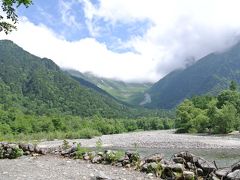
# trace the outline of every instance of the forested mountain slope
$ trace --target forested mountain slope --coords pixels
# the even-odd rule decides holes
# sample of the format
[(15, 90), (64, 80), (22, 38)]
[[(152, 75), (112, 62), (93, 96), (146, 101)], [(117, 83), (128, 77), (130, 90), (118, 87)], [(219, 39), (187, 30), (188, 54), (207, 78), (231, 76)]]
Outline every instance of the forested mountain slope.
[(0, 40), (0, 103), (5, 109), (15, 107), (26, 113), (34, 113), (39, 115), (59, 113), (84, 116), (91, 116), (95, 114), (98, 114), (104, 117), (112, 117), (127, 116), (130, 110), (125, 106), (119, 103), (110, 97), (106, 95), (101, 94), (82, 86), (75, 80), (65, 73), (61, 71), (59, 67), (51, 60), (37, 57), (25, 51), (12, 42), (7, 40)]
[[(151, 102), (144, 104), (145, 107), (156, 108), (161, 108), (168, 109), (173, 108), (183, 100), (188, 97), (204, 94), (218, 94), (221, 90), (226, 89), (229, 85), (230, 81), (233, 80), (240, 84), (240, 43), (239, 43), (224, 52), (218, 53), (213, 53), (206, 56), (199, 60), (194, 64), (182, 70), (179, 70), (172, 72), (156, 83), (148, 90), (146, 92), (151, 98)], [(138, 103), (140, 103), (144, 100), (143, 95), (136, 100), (134, 100)]]

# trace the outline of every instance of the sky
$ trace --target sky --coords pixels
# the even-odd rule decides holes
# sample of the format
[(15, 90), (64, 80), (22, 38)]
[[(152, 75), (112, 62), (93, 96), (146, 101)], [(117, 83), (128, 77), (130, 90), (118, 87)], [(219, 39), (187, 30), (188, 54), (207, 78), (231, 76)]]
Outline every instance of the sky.
[(62, 68), (74, 69), (83, 72), (90, 72), (101, 77), (111, 78), (128, 82), (156, 82), (162, 78), (171, 71), (188, 66), (208, 54), (214, 52), (220, 52), (225, 50), (233, 45), (238, 41), (240, 33), (240, 0), (119, 0), (33, 0), (33, 4), (28, 8), (21, 7), (16, 10), (19, 16), (18, 30), (6, 35), (0, 32), (0, 39), (10, 39), (29, 52), (40, 57), (46, 57), (51, 59)]

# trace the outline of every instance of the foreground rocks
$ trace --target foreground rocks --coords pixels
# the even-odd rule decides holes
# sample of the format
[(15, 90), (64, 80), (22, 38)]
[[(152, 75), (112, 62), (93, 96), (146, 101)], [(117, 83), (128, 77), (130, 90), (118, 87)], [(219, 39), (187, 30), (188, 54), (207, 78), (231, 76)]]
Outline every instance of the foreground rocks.
[[(0, 143), (0, 158), (3, 159), (5, 158), (12, 159), (19, 157), (23, 155), (30, 155), (34, 156), (39, 154), (46, 155), (47, 153), (51, 153), (59, 155), (65, 157), (77, 159), (81, 159), (93, 164), (97, 164), (110, 165), (123, 168), (134, 169), (138, 171), (146, 173), (150, 177), (157, 177), (163, 179), (182, 179), (186, 180), (203, 179), (211, 179), (215, 180), (222, 179), (231, 180), (240, 179), (240, 162), (233, 165), (231, 167), (220, 169), (217, 168), (214, 162), (210, 162), (202, 158), (188, 152), (181, 152), (173, 155), (170, 161), (165, 160), (163, 154), (156, 154), (146, 157), (142, 159), (139, 154), (135, 151), (121, 151), (105, 150), (91, 151), (87, 149), (80, 146), (82, 145), (74, 143), (72, 146), (67, 145), (58, 148), (53, 151), (50, 149), (39, 148), (37, 145), (27, 144)], [(101, 173), (91, 178), (95, 179), (113, 179)]]
[(31, 144), (15, 143), (0, 142), (0, 159), (4, 159), (6, 158), (10, 159), (14, 159), (19, 157), (23, 155), (35, 155), (39, 154), (46, 155), (47, 153), (47, 149), (41, 148), (40, 148), (36, 145)]
[(129, 168), (133, 168), (138, 171), (146, 173), (149, 175), (153, 175), (162, 179), (194, 180), (195, 179), (203, 180), (204, 179), (215, 180), (222, 179), (231, 180), (235, 180), (240, 179), (240, 162), (235, 164), (230, 167), (222, 169), (218, 169), (215, 163), (206, 160), (191, 153), (187, 152), (181, 152), (173, 155), (172, 159), (169, 161), (165, 160), (162, 154), (155, 154), (144, 158), (142, 160), (137, 152), (129, 152), (115, 151), (109, 150), (96, 152), (94, 151), (85, 151), (79, 146), (74, 145), (66, 151), (64, 151), (60, 154), (66, 157), (80, 158), (89, 162), (99, 164), (110, 164), (114, 166)]

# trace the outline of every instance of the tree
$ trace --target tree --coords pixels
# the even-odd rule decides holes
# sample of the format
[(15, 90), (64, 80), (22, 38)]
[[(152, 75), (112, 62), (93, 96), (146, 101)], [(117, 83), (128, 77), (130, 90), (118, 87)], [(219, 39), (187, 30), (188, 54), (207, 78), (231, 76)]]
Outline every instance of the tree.
[(235, 81), (231, 81), (229, 88), (231, 91), (236, 91), (237, 89), (237, 83)]
[[(23, 6), (27, 7), (32, 4), (32, 0), (1, 0), (0, 2), (2, 11), (6, 14), (6, 18), (3, 17), (5, 16), (0, 14), (0, 32), (3, 31), (7, 34), (13, 30), (17, 29), (16, 28), (16, 25), (18, 21), (18, 15), (16, 13), (16, 8), (17, 8), (22, 5), (25, 5)], [(7, 20), (10, 20), (10, 22), (5, 21)]]

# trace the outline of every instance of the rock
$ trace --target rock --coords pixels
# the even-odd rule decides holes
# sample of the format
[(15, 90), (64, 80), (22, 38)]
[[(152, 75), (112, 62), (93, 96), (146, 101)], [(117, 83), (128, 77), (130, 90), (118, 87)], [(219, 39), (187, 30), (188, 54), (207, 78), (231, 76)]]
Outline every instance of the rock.
[(28, 144), (28, 149), (30, 152), (34, 152), (34, 145), (32, 144)]
[(131, 164), (127, 164), (123, 167), (130, 168), (131, 166)]
[(173, 164), (168, 166), (171, 170), (175, 172), (179, 172), (182, 173), (185, 169), (184, 165), (182, 164)]
[(232, 171), (231, 170), (230, 168), (225, 168), (223, 169), (219, 169), (215, 171), (215, 174), (219, 177), (221, 178), (227, 176), (228, 173)]
[(99, 173), (91, 178), (93, 180), (111, 180), (113, 179), (107, 176), (101, 171), (99, 172), (97, 172)]
[(197, 176), (204, 176), (203, 170), (201, 168), (197, 168), (196, 172), (197, 174)]
[(47, 153), (47, 149), (43, 148), (40, 148), (39, 153), (39, 154), (46, 155)]
[(27, 151), (28, 151), (28, 144), (26, 144), (21, 143), (19, 144), (19, 148), (21, 148), (24, 152)]
[(240, 170), (238, 169), (228, 174), (227, 177), (229, 180), (240, 180)]
[(233, 165), (232, 166), (232, 171), (234, 171), (238, 169), (240, 169), (240, 162), (237, 163)]
[(185, 159), (186, 162), (193, 162), (193, 158), (196, 156), (188, 152), (180, 152), (180, 153), (173, 155), (176, 157), (183, 157), (181, 158)]
[(173, 160), (173, 162), (183, 164), (185, 163), (185, 159), (181, 157), (174, 157)]
[(122, 165), (125, 166), (128, 164), (130, 164), (130, 161), (128, 160), (124, 160), (123, 162), (122, 160)]
[(195, 175), (194, 172), (188, 171), (183, 171), (183, 176), (184, 180), (194, 180), (195, 179)]
[(146, 163), (141, 166), (141, 171), (143, 172), (147, 172), (148, 167), (148, 163)]
[(90, 158), (88, 154), (86, 152), (83, 156), (83, 159), (86, 160), (90, 160)]
[(192, 162), (187, 162), (186, 165), (187, 168), (191, 170), (192, 170), (196, 169), (194, 165), (195, 164), (190, 163)]
[(92, 163), (101, 163), (103, 161), (103, 157), (98, 155), (97, 155), (92, 159)]
[(26, 155), (30, 155), (31, 154), (30, 151), (24, 151), (24, 153), (22, 154)]
[(159, 162), (163, 159), (163, 155), (161, 154), (155, 154), (153, 155), (148, 157), (144, 159), (146, 162), (147, 163), (155, 162)]
[(210, 174), (212, 172), (216, 169), (215, 165), (213, 163), (206, 160), (202, 158), (198, 158), (196, 162), (196, 166), (202, 169), (204, 173), (204, 175)]
[(104, 154), (104, 152), (98, 152), (97, 154), (101, 156), (105, 155)]

